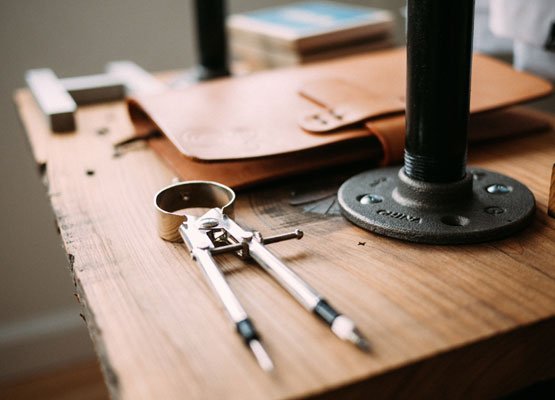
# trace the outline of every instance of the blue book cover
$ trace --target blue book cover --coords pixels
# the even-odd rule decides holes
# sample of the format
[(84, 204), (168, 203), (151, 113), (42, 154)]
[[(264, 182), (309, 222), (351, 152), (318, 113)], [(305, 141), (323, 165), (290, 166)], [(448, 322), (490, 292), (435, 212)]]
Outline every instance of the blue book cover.
[(388, 11), (370, 7), (357, 6), (333, 2), (310, 1), (297, 3), (238, 14), (231, 17), (229, 22), (230, 28), (246, 32), (250, 32), (291, 41), (315, 37), (336, 32), (343, 32), (351, 30), (352, 34), (349, 39), (359, 36), (367, 35), (378, 30), (382, 31), (392, 24), (392, 15)]
[(254, 11), (246, 14), (251, 18), (260, 22), (275, 25), (296, 32), (299, 36), (308, 34), (312, 32), (318, 32), (326, 28), (326, 30), (369, 21), (367, 20), (377, 16), (382, 10), (350, 6), (342, 4), (322, 2), (310, 2), (306, 3), (301, 3), (283, 7)]

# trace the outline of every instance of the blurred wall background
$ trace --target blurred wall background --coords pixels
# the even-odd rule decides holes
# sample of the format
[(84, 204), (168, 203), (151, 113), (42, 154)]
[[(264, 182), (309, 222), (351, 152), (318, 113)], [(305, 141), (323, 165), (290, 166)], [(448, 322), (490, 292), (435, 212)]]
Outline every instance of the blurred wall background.
[[(97, 0), (1, 0), (0, 5), (0, 53), (2, 57), (0, 80), (0, 213), (1, 217), (0, 242), (0, 380), (93, 356), (93, 350), (84, 323), (79, 316), (79, 307), (73, 296), (73, 287), (67, 267), (68, 262), (55, 226), (53, 214), (46, 197), (46, 191), (17, 118), (12, 99), (13, 90), (24, 85), (24, 73), (28, 68), (51, 67), (59, 77), (77, 76), (102, 72), (106, 63), (115, 60), (130, 59), (150, 71), (185, 68), (195, 63), (191, 0)], [(230, 0), (230, 13), (291, 2), (280, 0)], [(405, 0), (347, 1), (348, 3), (372, 5), (398, 11)], [(402, 42), (402, 24), (398, 23), (397, 39)]]

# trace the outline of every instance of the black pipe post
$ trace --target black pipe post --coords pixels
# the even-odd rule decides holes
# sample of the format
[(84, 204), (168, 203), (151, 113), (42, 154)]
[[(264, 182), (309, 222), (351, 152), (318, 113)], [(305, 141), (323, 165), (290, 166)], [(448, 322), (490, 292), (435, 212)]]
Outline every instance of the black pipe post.
[(454, 182), (462, 179), (465, 175), (467, 147), (467, 130), (469, 110), (474, 6), (474, 0), (408, 0), (407, 52), (407, 128), (405, 152), (405, 174), (413, 179), (428, 182)]
[(198, 71), (198, 80), (206, 80), (229, 75), (228, 58), (227, 39), (225, 23), (226, 13), (225, 0), (195, 0), (194, 4), (197, 39), (197, 48), (199, 60)]
[(400, 170), (396, 167), (370, 170), (354, 176), (345, 182), (338, 191), (338, 202), (345, 217), (355, 224), (373, 232), (409, 241), (436, 244), (472, 243), (498, 239), (516, 232), (534, 220), (535, 198), (526, 186), (511, 178), (495, 172), (473, 167), (466, 172), (467, 133), (470, 99), (470, 87), (474, 0), (408, 0), (407, 71), (407, 130), (404, 167)]

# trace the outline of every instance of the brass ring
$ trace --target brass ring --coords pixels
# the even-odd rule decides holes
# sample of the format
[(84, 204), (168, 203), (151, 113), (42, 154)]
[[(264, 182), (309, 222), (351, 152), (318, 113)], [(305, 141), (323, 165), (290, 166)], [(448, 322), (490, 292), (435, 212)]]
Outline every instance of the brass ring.
[(165, 240), (172, 241), (180, 241), (179, 227), (183, 222), (187, 220), (187, 215), (182, 211), (191, 208), (218, 208), (226, 215), (233, 217), (233, 205), (236, 197), (234, 191), (230, 188), (217, 182), (209, 181), (186, 181), (170, 185), (164, 188), (157, 193), (154, 198), (154, 204), (157, 211), (157, 218), (158, 232), (159, 236)]

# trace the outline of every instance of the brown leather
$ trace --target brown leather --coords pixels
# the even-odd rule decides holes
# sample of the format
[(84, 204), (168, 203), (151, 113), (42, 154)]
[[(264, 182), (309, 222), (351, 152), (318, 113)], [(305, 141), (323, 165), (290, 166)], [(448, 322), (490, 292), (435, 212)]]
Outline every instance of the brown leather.
[[(258, 73), (247, 77), (216, 80), (180, 90), (174, 90), (156, 95), (139, 96), (129, 101), (130, 111), (135, 123), (146, 118), (169, 138), (182, 154), (196, 160), (210, 161), (227, 160), (240, 160), (279, 155), (327, 146), (337, 143), (367, 136), (368, 130), (363, 123), (346, 126), (328, 133), (314, 133), (300, 128), (298, 124), (299, 116), (339, 107), (351, 108), (350, 97), (340, 92), (336, 99), (332, 90), (320, 90), (316, 103), (297, 93), (309, 82), (322, 81), (340, 82), (340, 86), (370, 94), (376, 97), (364, 103), (370, 105), (374, 101), (389, 103), (401, 99), (405, 91), (405, 49), (395, 49), (291, 68)], [(485, 56), (476, 55), (474, 59), (471, 105), (472, 113), (494, 109), (533, 99), (548, 94), (551, 90), (550, 83), (528, 74), (516, 71), (509, 66)], [(372, 105), (373, 109), (365, 112), (370, 117), (384, 114), (384, 107)], [(400, 136), (395, 142), (395, 149), (387, 150), (397, 154), (403, 141)], [(355, 106), (360, 107), (362, 96), (356, 96)], [(398, 112), (402, 112), (401, 101)], [(359, 115), (363, 110), (356, 110)]]
[[(237, 189), (287, 176), (341, 164), (350, 161), (367, 160), (367, 168), (375, 167), (379, 160), (385, 161), (380, 142), (389, 141), (399, 137), (399, 128), (403, 137), (403, 116), (384, 120), (384, 124), (370, 126), (375, 136), (369, 136), (351, 141), (334, 144), (329, 148), (321, 148), (279, 156), (237, 161), (228, 161), (209, 163), (196, 161), (182, 155), (172, 143), (166, 138), (150, 140), (149, 144), (176, 173), (183, 180), (201, 179), (206, 180), (215, 180)], [(469, 136), (476, 141), (546, 130), (550, 127), (544, 119), (525, 109), (512, 108), (473, 115), (470, 120)], [(400, 163), (402, 159), (402, 143), (400, 152), (396, 151), (394, 157), (387, 159), (390, 163)]]
[[(381, 160), (382, 165), (402, 162), (404, 139), (403, 97), (405, 89), (404, 48), (292, 68), (260, 73), (242, 78), (222, 79), (156, 95), (147, 95), (128, 100), (129, 111), (138, 133), (156, 128), (162, 131), (168, 139), (151, 140), (150, 144), (182, 179), (202, 179), (215, 180), (239, 188), (276, 178), (356, 160), (368, 160), (369, 166)], [(474, 60), (472, 87), (470, 136), (474, 139), (509, 135), (545, 128), (545, 122), (511, 109), (482, 113), (486, 110), (492, 110), (546, 95), (552, 90), (550, 84), (539, 78), (516, 71), (504, 64), (478, 54)], [(318, 119), (328, 121), (326, 128), (308, 123), (306, 116), (319, 114)], [(299, 118), (305, 129), (299, 127)]]
[[(516, 106), (505, 109), (472, 114), (469, 120), (469, 128), (468, 132), (469, 142), (477, 142), (535, 132), (549, 129), (549, 124), (542, 118), (536, 116), (528, 110)], [(405, 133), (405, 117), (402, 115), (368, 121), (366, 125), (372, 135), (378, 139), (382, 147), (382, 158), (378, 164), (383, 165), (399, 164), (403, 162)]]
[(382, 157), (380, 144), (376, 139), (367, 135), (366, 137), (347, 142), (334, 144), (332, 149), (326, 148), (317, 148), (285, 155), (238, 161), (225, 161), (208, 163), (196, 161), (188, 157), (184, 157), (174, 145), (166, 138), (149, 140), (149, 144), (177, 175), (181, 180), (208, 180), (217, 181), (236, 189), (240, 189), (304, 172), (316, 171), (354, 161), (367, 160), (368, 168), (374, 167)]
[[(309, 82), (300, 88), (299, 93), (320, 107), (319, 111), (299, 116), (299, 125), (305, 130), (312, 132), (331, 132), (337, 129), (349, 126), (356, 122), (372, 120), (380, 121), (383, 116), (387, 121), (392, 114), (403, 114), (405, 109), (405, 88), (395, 84), (398, 80), (405, 81), (405, 62), (404, 58), (395, 64), (387, 64), (388, 68), (398, 68), (387, 70), (390, 76), (383, 76), (383, 81), (377, 77), (371, 80), (371, 87), (367, 82), (357, 81), (356, 85), (353, 78), (348, 81), (335, 78), (330, 78)], [(537, 77), (515, 71), (512, 67), (492, 58), (475, 53), (473, 61), (470, 113), (478, 113), (504, 107), (545, 95), (551, 92), (551, 84)], [(400, 151), (404, 146), (404, 131), (390, 143), (392, 151)], [(397, 53), (390, 56), (398, 57), (402, 54)], [(385, 82), (390, 87), (383, 87)], [(385, 64), (380, 67), (385, 69)]]
[(303, 129), (312, 132), (328, 132), (376, 117), (394, 113), (404, 113), (405, 105), (402, 99), (371, 92), (351, 83), (333, 78), (310, 81), (303, 85), (299, 91), (302, 96), (322, 106), (318, 111), (300, 115), (299, 124)]
[[(346, 129), (334, 135), (322, 135), (303, 131), (297, 124), (297, 111), (317, 110), (317, 106), (297, 94), (297, 89), (301, 83), (304, 75), (300, 67), (301, 74), (295, 69), (282, 70), (285, 76), (264, 72), (250, 76), (231, 79), (221, 79), (189, 87), (183, 90), (168, 91), (157, 95), (140, 96), (128, 100), (130, 114), (135, 124), (145, 123), (145, 118), (160, 129), (173, 143), (182, 154), (195, 160), (208, 161), (238, 160), (263, 157), (308, 150), (347, 140), (367, 136), (367, 130), (362, 125), (354, 128)], [(284, 92), (284, 86), (289, 87)]]

